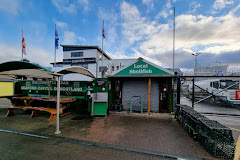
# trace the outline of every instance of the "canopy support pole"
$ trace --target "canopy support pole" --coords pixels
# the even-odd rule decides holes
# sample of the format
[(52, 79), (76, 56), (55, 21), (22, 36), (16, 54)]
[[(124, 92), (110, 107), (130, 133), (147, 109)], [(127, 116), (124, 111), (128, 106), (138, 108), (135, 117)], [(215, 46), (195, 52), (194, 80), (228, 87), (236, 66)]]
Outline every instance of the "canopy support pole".
[(60, 76), (57, 76), (57, 116), (56, 125), (56, 129), (55, 134), (60, 134), (61, 132), (59, 129), (59, 114), (60, 100)]

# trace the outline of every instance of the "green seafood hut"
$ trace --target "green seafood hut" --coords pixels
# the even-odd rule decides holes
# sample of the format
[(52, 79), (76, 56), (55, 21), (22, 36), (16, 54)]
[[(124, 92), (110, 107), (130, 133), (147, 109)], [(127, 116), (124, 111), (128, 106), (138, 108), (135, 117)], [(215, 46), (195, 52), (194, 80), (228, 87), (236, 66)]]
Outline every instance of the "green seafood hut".
[[(172, 83), (174, 75), (172, 71), (165, 69), (144, 59), (140, 57), (136, 61), (122, 69), (114, 72), (110, 75), (106, 76), (109, 78), (109, 105), (110, 109), (117, 105), (120, 106), (123, 110), (127, 110), (134, 109), (130, 106), (133, 106), (133, 100), (139, 98), (139, 102), (140, 102), (144, 112), (148, 111), (148, 115), (151, 112), (163, 113), (167, 113), (172, 112), (173, 108), (173, 94)], [(139, 108), (134, 108), (138, 111), (139, 111)]]

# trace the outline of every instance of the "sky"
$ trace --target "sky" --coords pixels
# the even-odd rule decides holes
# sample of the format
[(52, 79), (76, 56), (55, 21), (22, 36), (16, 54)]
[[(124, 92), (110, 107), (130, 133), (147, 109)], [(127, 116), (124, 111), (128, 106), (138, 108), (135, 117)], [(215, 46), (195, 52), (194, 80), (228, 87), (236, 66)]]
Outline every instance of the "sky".
[[(0, 32), (0, 63), (15, 60), (21, 60), (22, 54), (22, 29), (26, 45), (26, 59), (44, 66), (51, 66), (50, 63), (54, 62), (55, 42), (55, 23), (57, 29), (59, 40), (59, 44), (68, 45), (90, 45), (102, 47), (102, 27), (104, 19), (105, 38), (103, 42), (103, 49), (112, 59), (129, 58), (136, 58), (141, 57), (163, 67), (169, 68), (173, 68), (173, 42), (174, 6), (175, 8), (175, 68), (180, 68), (187, 71), (193, 69), (195, 64), (195, 58), (192, 54), (201, 53), (197, 57), (198, 66), (204, 66), (220, 64), (227, 64), (233, 68), (240, 67), (240, 0), (152, 0), (47, 0), (0, 0), (0, 17), (1, 21)], [(60, 45), (57, 51), (57, 61), (62, 61), (63, 57), (62, 47)]]

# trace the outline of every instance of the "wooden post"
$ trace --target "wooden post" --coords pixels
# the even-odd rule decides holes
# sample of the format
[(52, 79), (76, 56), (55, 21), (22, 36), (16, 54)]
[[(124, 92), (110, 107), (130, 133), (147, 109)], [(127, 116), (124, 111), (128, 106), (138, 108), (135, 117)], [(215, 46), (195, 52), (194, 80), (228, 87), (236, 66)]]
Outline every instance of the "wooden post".
[(239, 160), (240, 156), (240, 135), (237, 142), (235, 149), (236, 147), (234, 158), (234, 160)]
[(148, 115), (150, 115), (150, 104), (151, 90), (151, 78), (149, 78), (148, 85)]

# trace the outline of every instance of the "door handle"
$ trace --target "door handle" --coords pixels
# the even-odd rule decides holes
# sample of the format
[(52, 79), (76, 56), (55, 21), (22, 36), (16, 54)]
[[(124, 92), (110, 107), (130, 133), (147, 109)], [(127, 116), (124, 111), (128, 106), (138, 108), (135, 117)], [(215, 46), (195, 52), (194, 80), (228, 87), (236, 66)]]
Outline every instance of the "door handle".
[(160, 100), (163, 100), (162, 93), (160, 93)]

